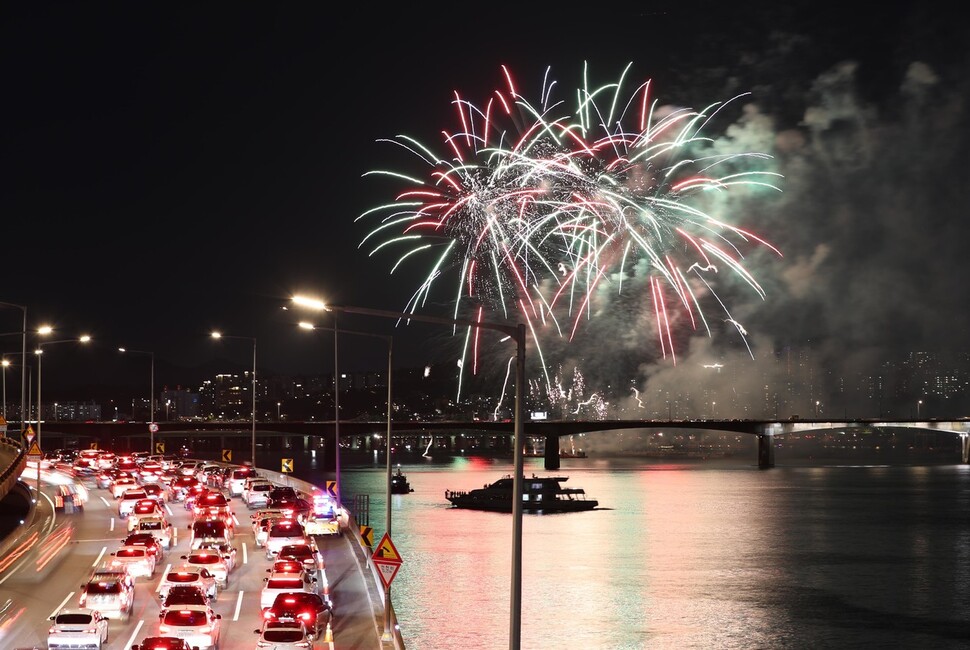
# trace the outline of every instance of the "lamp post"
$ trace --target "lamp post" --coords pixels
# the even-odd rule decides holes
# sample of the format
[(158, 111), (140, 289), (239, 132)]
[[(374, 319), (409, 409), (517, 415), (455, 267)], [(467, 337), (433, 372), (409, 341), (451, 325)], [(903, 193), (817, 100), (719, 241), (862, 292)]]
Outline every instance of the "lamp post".
[(12, 307), (19, 309), (23, 312), (23, 323), (21, 332), (22, 340), (22, 344), (21, 357), (22, 361), (21, 382), (20, 407), (20, 432), (22, 437), (25, 430), (26, 413), (25, 408), (26, 401), (25, 397), (26, 393), (26, 345), (27, 323), (27, 307), (22, 305), (5, 302), (0, 302), (0, 306)]
[(924, 401), (920, 399), (917, 403), (917, 418), (918, 420), (921, 416), (921, 406), (923, 402)]
[(252, 379), (252, 411), (251, 415), (252, 423), (251, 450), (251, 456), (252, 466), (256, 468), (256, 349), (257, 339), (253, 337), (226, 335), (214, 330), (210, 336), (216, 339), (227, 338), (238, 339), (251, 341), (253, 346)]
[(281, 404), (282, 403), (278, 401), (276, 407), (277, 405), (277, 422), (281, 421), (280, 410)]
[[(387, 343), (388, 354), (387, 367), (387, 395), (386, 416), (387, 420), (386, 451), (386, 479), (385, 483), (386, 503), (386, 533), (390, 537), (392, 512), (391, 505), (392, 468), (391, 457), (392, 423), (392, 383), (393, 361), (393, 337), (389, 335), (384, 335), (348, 330), (339, 330), (335, 327), (322, 327), (306, 322), (300, 322), (298, 327), (308, 330), (320, 330), (333, 331), (336, 340), (338, 332), (343, 333), (382, 339)], [(385, 620), (382, 642), (388, 642), (392, 640), (390, 612), (390, 585), (385, 585)], [(336, 483), (337, 487), (338, 503), (340, 503), (340, 478), (338, 472)], [(339, 460), (339, 436), (335, 441)], [(339, 473), (339, 464), (336, 468)]]
[(512, 512), (513, 516), (509, 648), (515, 650), (520, 649), (521, 613), (521, 601), (522, 509), (523, 479), (523, 420), (525, 372), (525, 325), (521, 323), (515, 326), (480, 321), (451, 319), (359, 307), (328, 305), (319, 300), (302, 296), (293, 296), (294, 304), (313, 309), (358, 314), (400, 320), (411, 320), (451, 326), (462, 326), (493, 330), (504, 334), (516, 342), (516, 369), (514, 423), (514, 467)]
[(819, 416), (819, 411), (820, 401), (816, 399), (815, 404), (815, 418), (817, 419)]
[[(150, 440), (149, 453), (151, 454), (155, 453), (154, 438), (155, 429), (154, 422), (155, 411), (154, 402), (154, 380), (155, 376), (154, 369), (154, 351), (133, 350), (123, 347), (119, 347), (118, 352), (123, 353), (144, 354), (150, 356), (150, 378), (149, 423)], [(132, 415), (134, 417), (134, 408)]]
[(6, 379), (5, 381), (7, 367), (11, 365), (9, 360), (3, 357), (2, 362), (3, 387), (2, 416), (6, 420)]
[[(50, 341), (39, 342), (36, 350), (38, 371), (37, 394), (37, 422), (36, 441), (38, 448), (41, 448), (42, 434), (42, 366), (43, 350), (44, 346), (49, 345), (63, 343), (88, 343), (92, 338), (87, 335), (83, 335), (75, 339), (62, 339)], [(39, 498), (41, 487), (41, 463), (38, 459), (37, 472), (37, 493)]]

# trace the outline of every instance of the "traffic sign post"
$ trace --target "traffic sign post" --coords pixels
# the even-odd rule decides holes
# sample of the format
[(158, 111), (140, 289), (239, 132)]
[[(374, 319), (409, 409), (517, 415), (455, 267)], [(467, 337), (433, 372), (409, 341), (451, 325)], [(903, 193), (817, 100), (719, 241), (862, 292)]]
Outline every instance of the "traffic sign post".
[(293, 458), (282, 458), (281, 461), (281, 473), (293, 473)]
[(155, 449), (154, 453), (157, 454), (164, 454), (165, 452), (165, 443), (163, 442), (156, 442), (155, 445), (154, 449)]
[(385, 621), (382, 641), (386, 642), (392, 640), (390, 613), (391, 609), (390, 600), (390, 585), (403, 562), (400, 554), (392, 542), (389, 534), (385, 532), (371, 558), (378, 570), (379, 575), (385, 588)]
[(332, 480), (328, 480), (326, 483), (326, 489), (328, 494), (331, 498), (336, 499), (337, 495), (336, 487), (337, 485), (336, 481)]
[(221, 456), (222, 462), (227, 463), (232, 463), (232, 449), (222, 449)]

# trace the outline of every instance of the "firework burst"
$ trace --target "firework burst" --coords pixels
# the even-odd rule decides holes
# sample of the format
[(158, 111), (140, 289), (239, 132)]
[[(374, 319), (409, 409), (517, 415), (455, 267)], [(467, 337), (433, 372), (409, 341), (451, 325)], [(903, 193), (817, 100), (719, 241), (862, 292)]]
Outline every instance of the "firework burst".
[[(430, 258), (430, 267), (406, 306), (410, 312), (424, 307), (434, 286), (446, 281), (456, 317), (526, 322), (545, 370), (541, 341), (551, 336), (572, 340), (583, 321), (592, 317), (596, 293), (614, 285), (621, 293), (625, 277), (638, 276), (651, 307), (652, 322), (639, 324), (657, 332), (660, 353), (676, 362), (674, 330), (683, 324), (711, 335), (703, 306), (714, 301), (743, 339), (746, 333), (714, 290), (722, 269), (765, 299), (765, 293), (743, 260), (757, 246), (781, 254), (761, 237), (731, 224), (726, 216), (715, 215), (711, 198), (741, 187), (777, 191), (778, 174), (766, 169), (771, 159), (766, 153), (722, 151), (723, 145), (705, 134), (718, 116), (743, 96), (699, 110), (662, 108), (651, 95), (651, 82), (645, 80), (626, 95), (628, 65), (616, 82), (594, 88), (585, 82), (576, 89), (574, 105), (552, 100), (554, 84), (547, 72), (536, 104), (519, 94), (509, 70), (502, 68), (504, 83), (481, 107), (454, 93), (457, 129), (442, 132), (441, 155), (407, 135), (385, 140), (411, 151), (427, 168), (420, 176), (377, 170), (367, 174), (390, 176), (406, 184), (391, 202), (367, 210), (357, 221), (377, 222), (360, 243), (373, 254), (396, 251), (392, 273), (409, 261)], [(467, 367), (477, 369), (475, 335), (471, 332), (465, 349), (473, 351)], [(545, 369), (546, 386), (554, 385)]]

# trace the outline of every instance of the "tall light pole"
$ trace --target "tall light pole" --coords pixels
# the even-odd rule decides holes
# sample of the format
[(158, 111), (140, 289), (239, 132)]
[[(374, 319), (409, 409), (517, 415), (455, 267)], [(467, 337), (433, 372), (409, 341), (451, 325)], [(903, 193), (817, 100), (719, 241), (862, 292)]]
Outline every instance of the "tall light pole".
[(921, 416), (921, 406), (923, 402), (924, 401), (920, 399), (917, 403), (917, 418), (918, 420)]
[(25, 430), (26, 412), (26, 392), (27, 388), (26, 379), (26, 345), (27, 323), (27, 307), (22, 305), (5, 302), (0, 302), (0, 306), (12, 307), (22, 310), (23, 314), (23, 321), (21, 333), (22, 339), (22, 345), (21, 356), (22, 362), (21, 383), (20, 406), (20, 432), (22, 437)]
[(281, 421), (281, 417), (280, 412), (281, 402), (278, 401), (276, 407), (277, 405), (277, 422)]
[(251, 461), (254, 468), (256, 467), (256, 351), (257, 339), (253, 337), (226, 335), (214, 330), (210, 336), (216, 339), (227, 338), (238, 339), (251, 341), (253, 350), (252, 373), (252, 411), (251, 415), (252, 423), (251, 450)]
[[(36, 350), (38, 370), (37, 395), (37, 422), (36, 441), (38, 448), (41, 448), (42, 436), (42, 366), (43, 350), (44, 346), (62, 343), (89, 343), (92, 338), (86, 334), (74, 339), (63, 339), (39, 342)], [(38, 459), (37, 474), (37, 493), (39, 498), (41, 487), (41, 463)]]
[(3, 381), (3, 388), (2, 417), (6, 420), (6, 382), (5, 378), (6, 374), (6, 370), (9, 365), (11, 365), (9, 359), (3, 358), (0, 365), (2, 365)]
[(525, 371), (525, 324), (513, 326), (482, 321), (451, 319), (375, 309), (347, 306), (326, 305), (323, 301), (303, 296), (293, 296), (294, 304), (313, 309), (358, 314), (399, 320), (409, 320), (453, 326), (462, 326), (493, 330), (504, 334), (516, 342), (516, 366), (514, 428), (514, 470), (512, 504), (513, 523), (512, 542), (512, 565), (509, 644), (510, 650), (519, 650), (521, 626), (521, 586), (522, 524), (523, 515), (522, 500), (524, 479), (523, 474), (523, 422)]
[(154, 385), (155, 374), (154, 371), (154, 351), (133, 350), (123, 347), (119, 347), (118, 352), (125, 353), (144, 354), (150, 356), (150, 394), (149, 407), (150, 411), (148, 424), (149, 424), (150, 439), (149, 454), (155, 454), (154, 438), (155, 428)]
[[(388, 355), (387, 365), (386, 446), (386, 472), (385, 483), (386, 505), (386, 533), (390, 537), (392, 514), (391, 502), (392, 476), (391, 448), (392, 432), (392, 402), (393, 360), (393, 336), (348, 330), (339, 330), (335, 327), (322, 327), (306, 322), (300, 322), (298, 327), (308, 330), (320, 330), (333, 331), (336, 340), (338, 332), (342, 333), (382, 339), (387, 343)], [(388, 583), (385, 587), (385, 621), (382, 641), (387, 642), (392, 640), (390, 598), (390, 587)], [(338, 504), (340, 493), (340, 478), (338, 472), (336, 482), (337, 486)], [(336, 438), (336, 446), (339, 451), (339, 438)]]

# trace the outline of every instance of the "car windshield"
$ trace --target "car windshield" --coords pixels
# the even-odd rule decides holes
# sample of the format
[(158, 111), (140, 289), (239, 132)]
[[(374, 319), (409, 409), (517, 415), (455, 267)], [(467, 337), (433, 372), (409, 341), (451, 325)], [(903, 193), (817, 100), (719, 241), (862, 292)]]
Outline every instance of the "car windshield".
[(116, 557), (125, 558), (137, 558), (144, 557), (146, 553), (145, 549), (139, 548), (121, 548), (116, 553)]
[(147, 497), (147, 493), (143, 490), (138, 490), (137, 492), (133, 491), (126, 491), (123, 495), (122, 500), (138, 500), (143, 499)]
[(181, 650), (187, 647), (182, 639), (167, 637), (147, 637), (141, 642), (141, 647), (147, 650)]
[(139, 528), (145, 530), (159, 530), (163, 529), (163, 524), (159, 521), (148, 521), (144, 520), (140, 523)]
[(267, 588), (272, 589), (282, 589), (301, 590), (304, 584), (302, 580), (297, 578), (272, 578), (267, 581)]
[(291, 610), (303, 607), (312, 607), (318, 610), (322, 603), (322, 598), (316, 594), (295, 592), (297, 593), (289, 593), (279, 594), (276, 598), (273, 604), (273, 609), (284, 610)]
[(225, 529), (225, 524), (221, 522), (205, 521), (207, 522), (197, 522), (193, 527), (193, 532), (197, 537), (210, 536), (223, 536)]
[(302, 527), (294, 523), (290, 523), (282, 525), (278, 524), (272, 526), (269, 535), (271, 537), (302, 537), (304, 533)]
[(220, 556), (216, 554), (197, 554), (189, 557), (189, 561), (194, 564), (217, 564), (221, 562)]
[(178, 626), (201, 626), (207, 624), (207, 613), (203, 610), (172, 609), (165, 612), (162, 622), (167, 625)]
[(69, 614), (61, 614), (56, 617), (55, 623), (61, 625), (84, 625), (88, 624), (92, 621), (92, 617), (90, 614), (82, 613), (71, 613)]
[(289, 556), (303, 558), (313, 558), (313, 551), (307, 546), (303, 545), (287, 545), (282, 547), (279, 554), (281, 558)]

